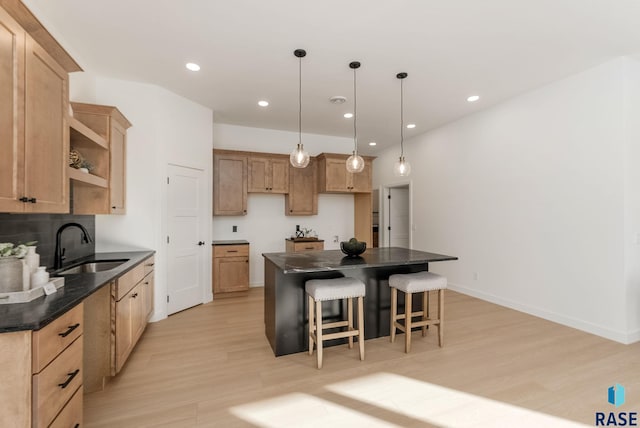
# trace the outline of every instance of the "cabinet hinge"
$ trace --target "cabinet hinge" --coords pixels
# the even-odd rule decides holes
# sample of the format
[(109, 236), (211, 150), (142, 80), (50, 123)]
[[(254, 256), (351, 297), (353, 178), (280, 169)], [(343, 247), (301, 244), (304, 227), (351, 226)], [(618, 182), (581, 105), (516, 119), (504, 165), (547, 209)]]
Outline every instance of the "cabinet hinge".
[(167, 241), (168, 245), (170, 242), (170, 238), (171, 237), (167, 236)]
[(391, 195), (389, 193), (388, 198), (389, 199), (391, 199)]
[(168, 176), (167, 179), (167, 184), (169, 184), (170, 180)]
[(170, 298), (168, 294), (167, 297), (167, 303), (169, 303)]
[(391, 229), (391, 227), (389, 225), (388, 228), (389, 232)]

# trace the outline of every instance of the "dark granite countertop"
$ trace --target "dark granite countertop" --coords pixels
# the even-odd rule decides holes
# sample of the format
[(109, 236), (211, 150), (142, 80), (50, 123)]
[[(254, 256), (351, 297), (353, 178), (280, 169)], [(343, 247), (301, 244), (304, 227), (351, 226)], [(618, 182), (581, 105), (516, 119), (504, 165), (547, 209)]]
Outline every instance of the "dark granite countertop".
[(248, 241), (244, 240), (215, 240), (217, 241), (212, 241), (212, 245), (248, 245), (249, 243)]
[(426, 263), (440, 261), (457, 260), (457, 257), (397, 247), (383, 247), (368, 249), (358, 257), (348, 257), (339, 250), (331, 250), (295, 253), (264, 253), (263, 257), (273, 263), (286, 274), (290, 273), (313, 272), (343, 269), (352, 267), (356, 268), (379, 267), (379, 266)]
[[(100, 260), (130, 259), (113, 270), (94, 273), (87, 273), (64, 275), (65, 285), (55, 293), (48, 296), (42, 296), (30, 302), (0, 305), (0, 333), (25, 330), (38, 330), (79, 304), (86, 298), (106, 284), (130, 270), (135, 266), (153, 255), (153, 250), (138, 251), (99, 253), (77, 260), (68, 265), (72, 266), (87, 261)], [(59, 276), (52, 273), (52, 277)]]

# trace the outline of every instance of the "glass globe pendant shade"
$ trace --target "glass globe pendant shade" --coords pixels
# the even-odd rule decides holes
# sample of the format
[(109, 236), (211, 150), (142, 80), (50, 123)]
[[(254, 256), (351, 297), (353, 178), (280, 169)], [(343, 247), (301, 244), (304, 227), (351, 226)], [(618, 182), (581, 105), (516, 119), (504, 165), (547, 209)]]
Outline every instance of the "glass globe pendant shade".
[(394, 167), (394, 175), (403, 177), (409, 175), (411, 171), (411, 166), (409, 162), (405, 160), (406, 159), (402, 156), (395, 162)]
[(309, 154), (304, 149), (302, 143), (298, 143), (296, 148), (291, 152), (290, 157), (290, 162), (293, 167), (300, 168), (304, 168), (309, 165), (310, 158)]
[(354, 151), (352, 155), (347, 159), (346, 164), (347, 171), (351, 173), (358, 173), (363, 171), (365, 164), (363, 158)]

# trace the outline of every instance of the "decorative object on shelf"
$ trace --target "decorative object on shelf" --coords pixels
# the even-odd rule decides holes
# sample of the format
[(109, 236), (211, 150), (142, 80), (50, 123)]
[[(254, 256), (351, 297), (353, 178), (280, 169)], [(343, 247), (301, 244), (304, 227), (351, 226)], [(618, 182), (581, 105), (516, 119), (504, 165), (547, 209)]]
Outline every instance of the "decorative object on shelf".
[(304, 237), (304, 234), (302, 230), (301, 230), (299, 225), (296, 225), (296, 229), (295, 236), (296, 238), (300, 238)]
[(354, 149), (352, 155), (347, 159), (346, 163), (346, 167), (349, 172), (353, 173), (357, 173), (361, 172), (364, 168), (365, 164), (363, 158), (358, 155), (357, 134), (357, 109), (356, 76), (356, 70), (361, 66), (360, 62), (354, 61), (349, 64), (349, 66), (353, 71), (354, 106), (353, 120), (354, 130)]
[(302, 101), (302, 65), (301, 67), (302, 58), (306, 56), (306, 51), (302, 49), (295, 49), (294, 54), (299, 60), (299, 109), (298, 116), (299, 140), (297, 145), (293, 152), (290, 155), (290, 162), (293, 167), (300, 168), (304, 168), (308, 166), (310, 159), (309, 153), (305, 151), (302, 143), (301, 134)]
[(74, 168), (79, 169), (82, 161), (82, 158), (80, 154), (76, 149), (72, 148), (69, 153), (69, 166), (70, 166)]
[(94, 165), (90, 161), (86, 160), (78, 150), (72, 148), (69, 153), (69, 166), (73, 167), (73, 168), (81, 170), (83, 172), (87, 173), (94, 169)]
[(407, 176), (411, 173), (411, 168), (410, 163), (406, 161), (404, 157), (403, 144), (404, 131), (403, 110), (403, 81), (409, 75), (405, 72), (400, 72), (396, 76), (400, 81), (400, 131), (401, 129), (400, 137), (400, 141), (401, 153), (399, 159), (395, 162), (394, 167), (394, 174), (397, 176)]
[(366, 242), (359, 241), (355, 238), (352, 238), (348, 241), (342, 241), (340, 244), (341, 251), (345, 254), (350, 257), (355, 257), (365, 252), (366, 248)]

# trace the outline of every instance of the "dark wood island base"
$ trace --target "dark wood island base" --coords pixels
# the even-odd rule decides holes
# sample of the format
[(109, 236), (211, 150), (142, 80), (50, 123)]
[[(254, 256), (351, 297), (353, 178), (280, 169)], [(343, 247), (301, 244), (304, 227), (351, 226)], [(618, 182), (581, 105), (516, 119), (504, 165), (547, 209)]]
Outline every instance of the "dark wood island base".
[[(304, 285), (307, 280), (346, 277), (358, 278), (366, 284), (366, 296), (364, 300), (365, 339), (380, 337), (389, 335), (390, 311), (390, 290), (387, 282), (390, 275), (400, 273), (410, 273), (428, 270), (429, 263), (438, 261), (457, 260), (457, 257), (395, 247), (369, 249), (359, 257), (346, 257), (340, 250), (317, 251), (302, 253), (265, 253), (265, 304), (264, 310), (265, 332), (276, 357), (308, 350), (307, 325), (307, 302)], [(346, 312), (346, 303), (339, 301), (333, 301), (323, 304), (323, 317), (341, 319)], [(414, 303), (416, 310), (422, 306), (418, 298)], [(345, 338), (326, 345), (343, 343)], [(403, 298), (399, 297), (399, 304), (403, 305)]]

